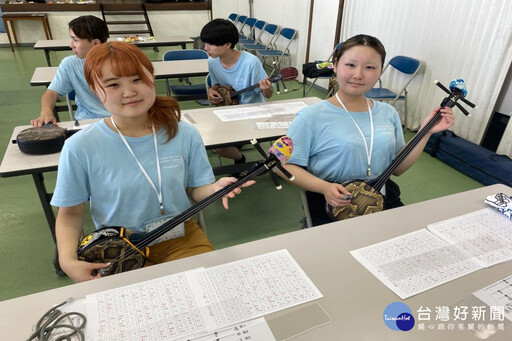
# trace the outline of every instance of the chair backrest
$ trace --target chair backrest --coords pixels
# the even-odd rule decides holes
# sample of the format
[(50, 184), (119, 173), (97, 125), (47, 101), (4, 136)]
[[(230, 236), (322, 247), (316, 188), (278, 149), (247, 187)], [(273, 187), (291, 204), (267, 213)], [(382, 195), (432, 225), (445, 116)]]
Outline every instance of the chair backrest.
[[(266, 21), (260, 20), (258, 20), (253, 27), (254, 37), (255, 44), (261, 44), (261, 38), (264, 32), (265, 32), (264, 28), (265, 28), (267, 24)], [(256, 29), (260, 30), (259, 31), (259, 34), (255, 33), (257, 32)]]
[(404, 56), (394, 56), (389, 62), (389, 64), (396, 68), (398, 70), (404, 73), (409, 74), (413, 74), (417, 72), (421, 64), (419, 60), (412, 58)]
[(264, 30), (267, 34), (269, 38), (266, 44), (264, 45), (267, 45), (267, 49), (274, 49), (276, 48), (275, 43), (277, 40), (279, 36), (279, 26), (275, 24), (267, 24), (264, 29)]
[(181, 60), (200, 59), (208, 59), (208, 54), (203, 50), (195, 50), (191, 49), (193, 50), (172, 50), (165, 52), (162, 58), (163, 61)]
[[(291, 28), (282, 28), (279, 33), (278, 37), (274, 43), (274, 47), (276, 50), (282, 50), (284, 54), (288, 54), (289, 52), (289, 47), (296, 34), (296, 30)], [(286, 41), (285, 46), (284, 48), (280, 49), (278, 45), (277, 44), (278, 41), (282, 41), (284, 40)]]
[[(243, 37), (250, 37), (254, 29), (257, 20), (258, 19), (250, 17), (252, 18), (247, 18), (243, 27), (240, 32), (240, 36)], [(247, 34), (244, 34), (243, 28), (244, 29), (246, 29), (248, 26), (249, 30)]]
[(236, 25), (239, 32), (240, 34), (242, 30), (248, 17), (244, 15), (240, 15), (238, 18), (236, 24), (235, 22), (235, 27)]
[[(399, 96), (404, 91), (420, 69), (421, 65), (421, 61), (414, 58), (403, 56), (394, 56), (383, 69), (382, 74), (384, 74), (384, 72), (390, 65), (402, 73), (410, 75), (407, 81), (406, 81), (398, 92)], [(381, 77), (379, 79), (379, 86), (382, 87)]]
[(231, 13), (230, 15), (229, 13), (228, 20), (231, 20), (234, 24), (237, 20), (238, 16), (239, 15), (235, 13)]

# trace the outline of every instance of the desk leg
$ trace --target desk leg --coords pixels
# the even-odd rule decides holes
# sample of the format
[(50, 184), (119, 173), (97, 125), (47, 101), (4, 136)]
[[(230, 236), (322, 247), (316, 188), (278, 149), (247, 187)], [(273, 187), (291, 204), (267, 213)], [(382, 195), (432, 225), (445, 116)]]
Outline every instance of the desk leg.
[(44, 51), (48, 67), (49, 66), (51, 66), (50, 51), (51, 50), (45, 49), (44, 50)]
[[(54, 242), (56, 243), (55, 226), (56, 219), (52, 208), (50, 204), (51, 194), (47, 193), (46, 187), (44, 183), (44, 177), (42, 173), (34, 173), (33, 177), (39, 198), (43, 208)], [(58, 254), (57, 247), (55, 247), (55, 256), (53, 262), (57, 275), (64, 275), (63, 271), (62, 271), (58, 262)]]
[(181, 43), (183, 44), (180, 44), (182, 49), (186, 49), (186, 43)]
[(9, 21), (2, 17), (4, 25), (9, 42), (11, 50), (14, 54), (14, 50), (10, 33), (9, 26), (10, 21)]

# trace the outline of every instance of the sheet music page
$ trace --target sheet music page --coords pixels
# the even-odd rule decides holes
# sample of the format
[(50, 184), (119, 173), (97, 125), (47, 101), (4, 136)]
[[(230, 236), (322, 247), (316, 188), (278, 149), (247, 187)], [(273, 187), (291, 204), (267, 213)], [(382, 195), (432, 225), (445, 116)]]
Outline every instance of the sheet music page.
[(262, 255), (209, 268), (201, 272), (188, 273), (189, 282), (196, 285), (192, 289), (204, 314), (209, 316), (215, 321), (217, 329), (301, 304), (323, 297), (321, 293), (291, 256), (287, 250), (281, 250)]
[(492, 208), (487, 208), (433, 224), (428, 225), (427, 229), (450, 244), (456, 245), (467, 252), (475, 256), (478, 262), (484, 267), (488, 267), (505, 261), (512, 260), (512, 221), (508, 220), (505, 216)]
[(87, 333), (90, 340), (120, 341), (129, 340), (173, 340), (195, 333), (214, 329), (214, 323), (208, 315), (203, 316), (200, 312), (189, 283), (186, 274), (190, 272), (199, 272), (204, 270), (200, 268), (195, 270), (163, 277), (156, 279), (93, 294), (86, 296), (88, 321), (87, 326)]
[(508, 320), (512, 322), (512, 275), (509, 276), (486, 287), (473, 293), (477, 297), (489, 306), (491, 307), (493, 306), (497, 307), (502, 306), (504, 307), (504, 315)]
[(450, 245), (426, 229), (423, 229), (350, 252), (353, 256), (375, 276), (402, 299), (407, 298), (482, 268), (471, 256), (463, 252), (456, 247)]

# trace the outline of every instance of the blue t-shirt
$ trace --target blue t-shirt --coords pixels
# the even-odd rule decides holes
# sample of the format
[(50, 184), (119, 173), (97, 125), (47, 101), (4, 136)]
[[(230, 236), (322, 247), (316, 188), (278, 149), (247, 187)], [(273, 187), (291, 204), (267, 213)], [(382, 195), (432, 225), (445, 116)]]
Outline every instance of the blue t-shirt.
[[(368, 161), (364, 142), (357, 128), (347, 112), (342, 109), (324, 100), (302, 110), (297, 114), (288, 131), (288, 136), (293, 140), (293, 152), (289, 163), (307, 167), (308, 171), (314, 175), (329, 182), (336, 182), (340, 183), (351, 180), (370, 180), (381, 174), (394, 158), (396, 153), (404, 146), (404, 139), (400, 119), (395, 109), (389, 104), (375, 101), (372, 109), (374, 126), (374, 138), (371, 162), (371, 176), (367, 176)], [(352, 116), (361, 129), (370, 148), (370, 121), (368, 112), (351, 112)]]
[(75, 100), (77, 107), (75, 118), (79, 120), (109, 117), (110, 113), (105, 108), (99, 99), (90, 89), (85, 79), (84, 72), (84, 60), (72, 55), (63, 59), (58, 68), (55, 76), (48, 88), (63, 96), (74, 90), (75, 92)]
[[(239, 58), (234, 66), (228, 69), (221, 65), (220, 58), (209, 58), (208, 64), (212, 85), (218, 84), (222, 86), (231, 86), (237, 91), (259, 83), (259, 82), (267, 77), (267, 76), (259, 59), (255, 56), (245, 51), (242, 51)], [(256, 88), (256, 89), (246, 92), (240, 95), (239, 100), (240, 104), (255, 103), (264, 102), (265, 100), (260, 88)]]
[[(145, 232), (144, 225), (161, 218), (159, 203), (155, 192), (118, 134), (110, 129), (103, 120), (75, 134), (65, 142), (60, 158), (56, 186), (51, 202), (53, 206), (68, 207), (80, 204), (90, 200), (91, 215), (97, 228), (108, 226), (124, 226), (135, 232)], [(167, 137), (163, 129), (157, 132), (159, 162), (161, 168), (163, 203), (167, 217), (173, 217), (192, 206), (186, 192), (186, 187), (198, 187), (215, 182), (212, 169), (209, 163), (204, 145), (198, 131), (188, 123), (180, 122), (177, 135), (165, 144)], [(158, 181), (153, 134), (140, 137), (125, 137), (134, 153), (158, 189)]]

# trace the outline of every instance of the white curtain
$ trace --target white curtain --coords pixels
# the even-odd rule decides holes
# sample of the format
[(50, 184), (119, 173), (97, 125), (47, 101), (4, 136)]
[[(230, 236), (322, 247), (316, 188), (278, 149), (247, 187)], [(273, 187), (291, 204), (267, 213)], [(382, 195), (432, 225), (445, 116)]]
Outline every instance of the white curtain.
[[(437, 79), (446, 86), (455, 78), (465, 79), (468, 91), (467, 99), (476, 104), (479, 108), (469, 110), (472, 116), (467, 118), (456, 108), (456, 123), (452, 130), (459, 136), (480, 144), (512, 60), (512, 1), (506, 0), (367, 0), (345, 0), (342, 30), (342, 41), (360, 32), (378, 37), (387, 49), (387, 60), (396, 55), (403, 55), (420, 59), (424, 64), (423, 70), (409, 86), (408, 105), (408, 128), (417, 129), (422, 119), (446, 97), (445, 93), (432, 83)], [(397, 88), (401, 79), (397, 77), (382, 80), (389, 88)], [(511, 153), (512, 128), (508, 127), (508, 153)]]

